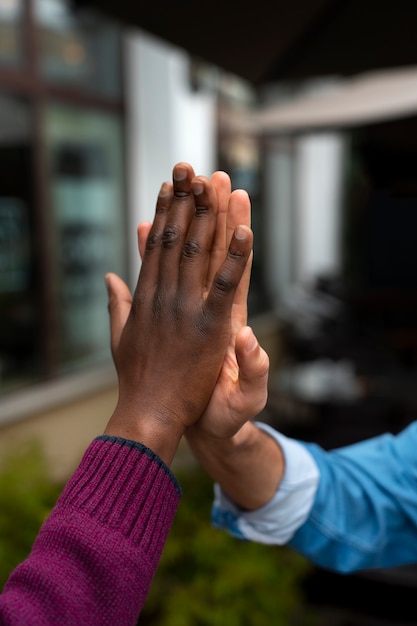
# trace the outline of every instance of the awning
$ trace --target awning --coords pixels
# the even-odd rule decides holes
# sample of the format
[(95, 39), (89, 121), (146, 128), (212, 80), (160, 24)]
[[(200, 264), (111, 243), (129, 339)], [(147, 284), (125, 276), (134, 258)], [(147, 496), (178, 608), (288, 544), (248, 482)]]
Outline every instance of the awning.
[(417, 65), (416, 25), (417, 21), (417, 0), (277, 0), (272, 3), (268, 0), (175, 0), (71, 0), (76, 8), (92, 8), (132, 28), (137, 27), (186, 50), (191, 54), (240, 76), (256, 85), (315, 76), (331, 75), (348, 76), (370, 70)]
[(277, 104), (253, 114), (245, 119), (241, 118), (240, 122), (246, 125), (247, 130), (261, 134), (271, 134), (299, 130), (349, 127), (392, 120), (417, 114), (417, 66), (398, 70), (371, 72), (342, 82), (315, 94), (302, 96), (285, 104)]

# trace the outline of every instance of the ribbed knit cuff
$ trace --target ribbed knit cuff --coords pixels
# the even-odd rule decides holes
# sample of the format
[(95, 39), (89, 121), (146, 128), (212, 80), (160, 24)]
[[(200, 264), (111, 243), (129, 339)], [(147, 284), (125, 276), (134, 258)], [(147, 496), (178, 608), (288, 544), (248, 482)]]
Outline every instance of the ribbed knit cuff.
[(146, 552), (151, 560), (158, 560), (177, 509), (181, 495), (181, 488), (171, 471), (157, 455), (140, 443), (115, 437), (102, 436), (95, 439), (87, 449), (78, 468), (66, 486), (57, 503), (55, 511), (68, 507), (92, 518), (100, 524), (124, 535)]

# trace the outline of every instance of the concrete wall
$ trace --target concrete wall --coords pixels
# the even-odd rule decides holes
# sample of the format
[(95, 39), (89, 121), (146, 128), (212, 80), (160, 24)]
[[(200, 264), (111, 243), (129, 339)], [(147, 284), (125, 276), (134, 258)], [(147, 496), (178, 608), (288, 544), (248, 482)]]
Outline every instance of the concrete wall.
[(67, 480), (78, 464), (84, 451), (93, 438), (103, 433), (104, 429), (117, 401), (117, 384), (109, 385), (103, 388), (84, 393), (80, 396), (75, 395), (71, 398), (65, 398), (58, 404), (51, 402), (49, 407), (35, 409), (31, 412), (26, 412), (25, 416), (11, 420), (7, 423), (0, 426), (0, 460), (15, 448), (32, 441), (39, 442), (42, 446), (51, 476), (58, 481)]

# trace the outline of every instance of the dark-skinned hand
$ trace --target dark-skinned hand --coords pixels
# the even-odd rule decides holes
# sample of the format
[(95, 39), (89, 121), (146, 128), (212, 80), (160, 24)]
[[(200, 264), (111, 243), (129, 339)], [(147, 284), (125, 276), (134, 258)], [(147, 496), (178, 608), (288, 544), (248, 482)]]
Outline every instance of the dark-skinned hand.
[(223, 261), (213, 277), (211, 257), (219, 248), (216, 224), (218, 207), (216, 189), (208, 178), (195, 175), (191, 166), (180, 162), (173, 169), (173, 183), (163, 183), (158, 197), (154, 221), (148, 237), (141, 269), (133, 298), (124, 282), (114, 274), (107, 275), (113, 356), (119, 380), (119, 400), (104, 433), (143, 442), (169, 464), (172, 460), (181, 437), (202, 415), (215, 388), (229, 342), (231, 330), (231, 313), (237, 287), (244, 273), (252, 248), (252, 232), (247, 225), (236, 225)]

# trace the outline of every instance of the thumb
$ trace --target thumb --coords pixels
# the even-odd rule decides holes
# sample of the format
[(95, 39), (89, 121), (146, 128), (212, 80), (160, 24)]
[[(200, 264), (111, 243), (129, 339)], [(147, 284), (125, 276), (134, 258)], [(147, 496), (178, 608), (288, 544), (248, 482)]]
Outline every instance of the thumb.
[(122, 333), (130, 312), (132, 301), (132, 297), (129, 289), (125, 282), (118, 276), (112, 273), (107, 273), (105, 278), (108, 294), (108, 308), (110, 319), (111, 347), (113, 355), (116, 349), (119, 344)]
[(260, 345), (252, 329), (248, 326), (244, 326), (240, 330), (236, 338), (235, 348), (237, 361), (239, 366), (239, 386), (243, 397), (245, 397), (245, 410), (251, 413), (253, 417), (262, 411), (265, 407), (268, 395), (269, 358), (267, 353)]

